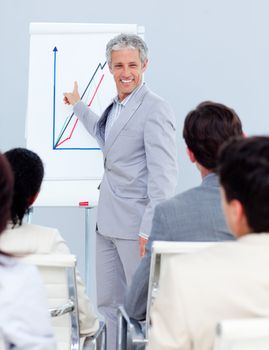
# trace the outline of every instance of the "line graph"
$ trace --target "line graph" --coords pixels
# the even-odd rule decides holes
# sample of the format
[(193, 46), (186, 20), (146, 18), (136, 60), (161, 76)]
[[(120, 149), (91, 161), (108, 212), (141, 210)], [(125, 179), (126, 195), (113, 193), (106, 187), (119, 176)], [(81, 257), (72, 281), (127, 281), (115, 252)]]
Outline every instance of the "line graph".
[[(60, 132), (58, 132), (56, 138), (56, 125), (58, 121), (55, 111), (56, 99), (55, 95), (56, 83), (56, 75), (57, 71), (56, 66), (57, 62), (56, 58), (57, 48), (55, 47), (53, 51), (54, 53), (54, 82), (53, 105), (53, 150), (69, 150), (73, 149), (86, 150), (96, 150), (100, 148), (95, 147), (79, 146), (79, 139), (76, 145), (74, 145), (74, 136), (75, 132), (79, 125), (77, 116), (76, 118), (73, 112), (70, 116), (66, 117), (62, 125)], [(104, 80), (105, 74), (104, 69), (106, 66), (106, 62), (102, 63), (98, 63), (83, 92), (81, 96), (81, 100), (90, 107), (96, 98), (100, 88)]]
[(72, 115), (73, 108), (63, 103), (63, 93), (72, 89), (74, 80), (78, 82), (79, 93), (82, 98), (86, 108), (90, 108), (96, 115), (96, 121), (111, 103), (117, 94), (116, 84), (106, 62), (106, 44), (116, 35), (123, 32), (138, 33), (138, 25), (117, 24), (67, 23), (31, 23), (30, 30), (28, 82), (27, 115), (25, 119), (25, 128), (26, 146), (37, 153), (43, 161), (45, 169), (45, 182), (41, 192), (41, 200), (38, 205), (68, 205), (77, 206), (80, 201), (88, 200), (90, 204), (98, 195), (97, 190), (95, 195), (96, 183), (102, 178), (104, 170), (103, 154), (95, 137), (86, 130), (93, 126), (86, 120), (87, 129), (81, 121), (77, 121), (77, 115)]
[[(70, 122), (74, 116), (74, 113), (72, 113), (70, 117), (68, 117), (62, 129), (55, 145), (55, 147), (58, 147), (62, 144), (68, 140), (70, 140), (77, 125), (78, 119), (77, 117), (72, 128), (71, 132), (68, 137), (67, 137), (63, 140), (61, 140), (63, 135), (67, 128)], [(99, 88), (101, 84), (104, 77), (104, 74), (103, 74), (98, 84), (90, 101), (88, 105), (88, 107), (90, 107)]]

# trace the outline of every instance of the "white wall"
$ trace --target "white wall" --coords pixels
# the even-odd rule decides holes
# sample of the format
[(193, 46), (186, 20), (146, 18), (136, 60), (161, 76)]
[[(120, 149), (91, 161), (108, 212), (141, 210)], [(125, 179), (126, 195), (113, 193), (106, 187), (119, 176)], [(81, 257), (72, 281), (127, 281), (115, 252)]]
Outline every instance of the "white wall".
[[(195, 168), (189, 163), (185, 154), (185, 147), (181, 137), (183, 120), (187, 112), (203, 100), (208, 99), (222, 102), (235, 108), (242, 120), (247, 134), (268, 133), (267, 110), (269, 71), (269, 23), (268, 19), (269, 2), (265, 0), (171, 0), (164, 1), (148, 0), (127, 1), (123, 0), (105, 1), (67, 0), (1, 0), (1, 15), (2, 51), (0, 68), (1, 88), (0, 148), (3, 152), (12, 147), (25, 145), (24, 128), (26, 109), (29, 41), (28, 28), (30, 22), (79, 22), (136, 23), (146, 26), (146, 40), (150, 49), (150, 64), (145, 79), (151, 88), (170, 102), (176, 113), (178, 124), (178, 144), (180, 172), (178, 190), (181, 191), (198, 184), (200, 180)], [(47, 208), (35, 210), (34, 221), (59, 227), (71, 245), (73, 251), (81, 256), (78, 260), (83, 270), (83, 240), (76, 237), (83, 237), (84, 227), (83, 216), (80, 209), (56, 209)]]

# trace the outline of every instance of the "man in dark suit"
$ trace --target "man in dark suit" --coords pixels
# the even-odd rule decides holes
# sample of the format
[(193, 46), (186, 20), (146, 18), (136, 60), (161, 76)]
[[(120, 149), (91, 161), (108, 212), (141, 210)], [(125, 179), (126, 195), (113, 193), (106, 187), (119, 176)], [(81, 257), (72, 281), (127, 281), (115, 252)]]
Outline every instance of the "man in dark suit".
[(200, 186), (191, 189), (163, 202), (156, 207), (153, 219), (152, 229), (146, 249), (146, 253), (135, 273), (130, 287), (126, 296), (125, 307), (130, 317), (139, 320), (144, 320), (146, 315), (146, 311), (152, 242), (156, 240), (169, 241), (211, 241), (232, 240), (234, 238), (227, 228), (221, 206), (219, 182), (215, 172), (216, 168), (217, 155), (221, 145), (232, 136), (242, 135), (242, 129), (241, 122), (235, 111), (219, 103), (207, 102), (203, 102), (187, 115), (184, 125), (183, 136), (187, 145), (187, 150), (190, 160), (197, 166), (202, 178), (202, 182)]

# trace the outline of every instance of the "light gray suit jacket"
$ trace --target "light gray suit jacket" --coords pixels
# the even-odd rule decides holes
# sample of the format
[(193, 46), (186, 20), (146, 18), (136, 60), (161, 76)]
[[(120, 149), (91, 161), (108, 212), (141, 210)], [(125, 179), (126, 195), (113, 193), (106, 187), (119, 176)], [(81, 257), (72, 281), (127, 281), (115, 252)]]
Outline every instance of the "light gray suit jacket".
[(139, 320), (145, 319), (147, 301), (152, 242), (157, 240), (166, 241), (210, 241), (233, 240), (234, 238), (227, 228), (222, 211), (218, 178), (215, 174), (211, 174), (204, 178), (200, 186), (177, 195), (173, 198), (158, 205), (155, 210), (153, 221), (152, 230), (146, 249), (146, 253), (136, 271), (126, 297), (125, 307), (130, 317)]
[(104, 135), (106, 120), (112, 105), (108, 106), (100, 118), (95, 114), (81, 101), (74, 106), (74, 112), (82, 122), (89, 133), (96, 138), (103, 152), (104, 162), (104, 174), (100, 188), (100, 196), (98, 205), (97, 222), (99, 232), (103, 235), (118, 238), (137, 239), (139, 233), (150, 234), (154, 209), (155, 205), (174, 194), (177, 180), (175, 118), (173, 112), (167, 103), (143, 85), (130, 100), (113, 125), (105, 143)]

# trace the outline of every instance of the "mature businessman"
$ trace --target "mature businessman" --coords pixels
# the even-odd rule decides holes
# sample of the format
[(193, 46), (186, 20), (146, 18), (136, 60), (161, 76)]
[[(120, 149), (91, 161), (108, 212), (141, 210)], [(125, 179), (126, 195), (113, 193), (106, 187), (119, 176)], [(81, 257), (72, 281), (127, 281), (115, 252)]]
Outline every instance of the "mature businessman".
[(197, 166), (202, 178), (202, 182), (200, 186), (193, 188), (174, 197), (160, 204), (156, 208), (153, 220), (152, 231), (146, 249), (146, 253), (135, 273), (125, 301), (125, 307), (129, 316), (135, 319), (141, 320), (145, 319), (146, 310), (151, 253), (151, 245), (154, 240), (179, 241), (209, 241), (230, 240), (234, 238), (228, 229), (221, 208), (220, 189), (217, 175), (215, 174), (218, 151), (220, 147), (229, 137), (233, 136), (242, 135), (242, 129), (241, 122), (235, 111), (222, 104), (211, 102), (203, 102), (187, 115), (184, 124), (183, 135), (188, 148), (187, 149), (190, 160)]
[(174, 194), (177, 174), (176, 163), (175, 120), (172, 110), (165, 101), (150, 91), (142, 81), (142, 77), (148, 63), (148, 50), (144, 41), (138, 35), (122, 34), (108, 42), (106, 50), (107, 61), (111, 72), (114, 78), (117, 90), (117, 96), (104, 112), (100, 118), (87, 107), (80, 99), (76, 81), (73, 92), (64, 94), (65, 103), (73, 105), (74, 112), (90, 134), (96, 138), (103, 152), (104, 162), (104, 175), (101, 183), (97, 217), (96, 251), (97, 261), (97, 295), (99, 311), (105, 316), (107, 322), (108, 340), (108, 349), (113, 350), (116, 345), (116, 313), (118, 305), (123, 303), (126, 288), (140, 260), (139, 247), (142, 254), (146, 242), (151, 230), (152, 220), (155, 205)]

